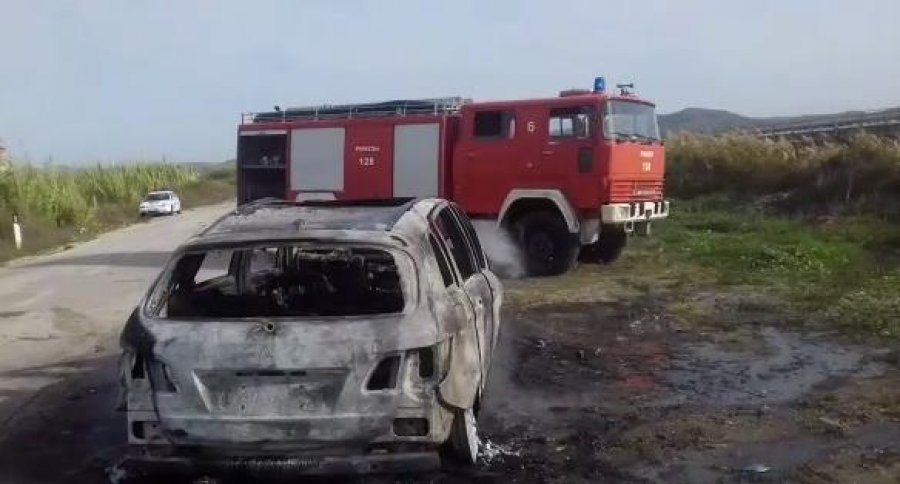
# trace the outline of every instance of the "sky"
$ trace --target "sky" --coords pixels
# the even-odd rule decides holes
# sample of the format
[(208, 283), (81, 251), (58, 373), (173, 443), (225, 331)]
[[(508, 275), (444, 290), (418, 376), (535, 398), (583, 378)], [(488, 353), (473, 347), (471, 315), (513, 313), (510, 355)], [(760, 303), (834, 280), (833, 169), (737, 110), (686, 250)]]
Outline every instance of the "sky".
[(485, 0), (431, 1), (298, 0), (294, 1), (244, 0), (0, 0), (0, 136), (14, 158), (65, 164), (139, 160), (220, 161), (234, 156), (236, 127), (241, 112), (267, 110), (276, 104), (286, 106), (459, 95), (480, 100), (554, 96), (565, 88), (590, 87), (595, 76), (604, 75), (610, 83), (635, 81), (638, 94), (657, 103), (660, 112), (672, 112), (689, 106), (719, 108), (756, 116), (805, 114), (900, 106), (900, 0), (575, 0), (571, 1)]

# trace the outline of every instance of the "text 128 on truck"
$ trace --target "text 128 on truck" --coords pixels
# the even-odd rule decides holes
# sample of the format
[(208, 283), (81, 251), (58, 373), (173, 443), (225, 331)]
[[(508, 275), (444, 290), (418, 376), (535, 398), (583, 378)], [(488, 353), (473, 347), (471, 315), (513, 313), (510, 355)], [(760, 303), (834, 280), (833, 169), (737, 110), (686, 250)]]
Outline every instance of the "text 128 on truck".
[(482, 229), (499, 230), (510, 236), (530, 275), (551, 275), (566, 272), (577, 258), (589, 262), (610, 262), (620, 254), (631, 232), (649, 234), (651, 221), (668, 217), (669, 203), (663, 196), (665, 155), (653, 104), (622, 89), (618, 94), (605, 91), (602, 77), (597, 79), (594, 90), (568, 90), (554, 98), (485, 102), (448, 98), (292, 108), (243, 115), (238, 131), (238, 203), (269, 197), (292, 200), (317, 199), (375, 199), (405, 197), (442, 197), (456, 202)]

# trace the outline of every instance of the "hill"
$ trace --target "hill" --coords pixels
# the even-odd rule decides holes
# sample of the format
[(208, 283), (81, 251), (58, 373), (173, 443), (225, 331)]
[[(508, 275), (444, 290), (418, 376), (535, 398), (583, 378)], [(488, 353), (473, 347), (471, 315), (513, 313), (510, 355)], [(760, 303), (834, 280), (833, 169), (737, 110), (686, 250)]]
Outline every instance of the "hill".
[(660, 129), (664, 135), (681, 132), (713, 133), (742, 128), (751, 128), (758, 124), (758, 120), (740, 115), (726, 110), (695, 108), (687, 108), (676, 112), (659, 116)]
[(816, 123), (869, 114), (895, 114), (900, 113), (900, 108), (894, 108), (877, 111), (849, 111), (840, 113), (775, 117), (747, 117), (726, 110), (697, 108), (687, 108), (680, 111), (659, 116), (660, 129), (664, 136), (675, 133), (686, 132), (714, 134), (739, 129), (751, 129), (798, 123)]

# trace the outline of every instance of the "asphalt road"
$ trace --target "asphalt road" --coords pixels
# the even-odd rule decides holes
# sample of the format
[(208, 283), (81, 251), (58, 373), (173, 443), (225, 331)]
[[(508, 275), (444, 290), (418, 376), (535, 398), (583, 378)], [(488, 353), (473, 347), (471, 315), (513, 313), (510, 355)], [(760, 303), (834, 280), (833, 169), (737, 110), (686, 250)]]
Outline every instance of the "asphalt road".
[[(45, 421), (52, 416), (42, 400), (59, 402), (49, 396), (61, 392), (69, 407), (77, 408), (82, 401), (80, 392), (89, 397), (98, 392), (85, 378), (109, 382), (101, 373), (114, 371), (118, 333), (130, 313), (176, 246), (226, 212), (234, 203), (191, 209), (178, 216), (157, 218), (105, 234), (96, 239), (55, 254), (20, 259), (0, 268), (0, 444), (5, 445), (28, 445), (32, 436), (23, 433), (34, 419)], [(0, 482), (38, 482), (40, 476), (17, 475), (19, 463), (0, 456)], [(101, 411), (89, 406), (84, 409), (89, 414)]]

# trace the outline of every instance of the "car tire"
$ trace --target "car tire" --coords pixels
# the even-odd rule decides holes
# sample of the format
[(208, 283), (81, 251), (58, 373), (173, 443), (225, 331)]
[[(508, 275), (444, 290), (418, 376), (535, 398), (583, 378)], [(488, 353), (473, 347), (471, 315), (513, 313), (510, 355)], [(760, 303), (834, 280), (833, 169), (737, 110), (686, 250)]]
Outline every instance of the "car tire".
[(467, 467), (476, 465), (480, 449), (480, 441), (477, 431), (477, 422), (474, 408), (470, 408), (463, 411), (455, 411), (448, 440), (442, 445), (441, 452), (442, 458), (445, 462), (459, 466)]
[(555, 276), (566, 272), (572, 267), (578, 254), (577, 245), (565, 222), (559, 215), (549, 212), (536, 212), (525, 215), (517, 224), (520, 244), (525, 260), (528, 276)]

